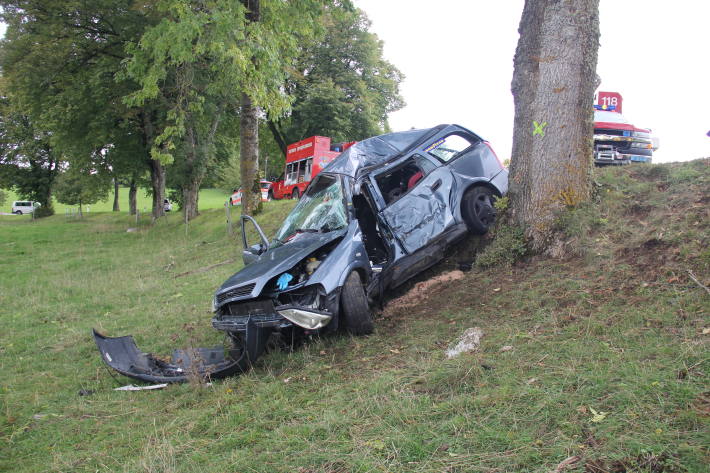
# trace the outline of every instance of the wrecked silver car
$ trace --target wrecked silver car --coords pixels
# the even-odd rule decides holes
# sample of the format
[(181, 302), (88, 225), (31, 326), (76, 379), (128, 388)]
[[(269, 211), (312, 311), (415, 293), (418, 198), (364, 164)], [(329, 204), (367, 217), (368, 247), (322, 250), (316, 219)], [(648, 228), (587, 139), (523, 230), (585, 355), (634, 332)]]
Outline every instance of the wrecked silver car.
[[(225, 353), (204, 348), (207, 360), (184, 362), (177, 353), (171, 363), (160, 361), (139, 351), (130, 337), (110, 338), (96, 334), (95, 338), (106, 362), (126, 375), (149, 381), (182, 380), (188, 367), (214, 378), (247, 369), (264, 351), (270, 339), (276, 335), (287, 342), (310, 333), (344, 331), (357, 335), (372, 333), (373, 324), (370, 306), (392, 288), (442, 260), (445, 248), (470, 232), (483, 235), (495, 220), (494, 200), (507, 192), (508, 173), (487, 142), (472, 132), (458, 125), (440, 125), (434, 128), (386, 134), (359, 142), (335, 158), (311, 183), (272, 240), (268, 240), (253, 218), (242, 216), (243, 269), (224, 282), (214, 295), (212, 325), (228, 335), (232, 345)], [(121, 353), (111, 354), (111, 348), (123, 352), (121, 370), (107, 358), (121, 357)], [(256, 236), (257, 242), (249, 242), (248, 234)]]

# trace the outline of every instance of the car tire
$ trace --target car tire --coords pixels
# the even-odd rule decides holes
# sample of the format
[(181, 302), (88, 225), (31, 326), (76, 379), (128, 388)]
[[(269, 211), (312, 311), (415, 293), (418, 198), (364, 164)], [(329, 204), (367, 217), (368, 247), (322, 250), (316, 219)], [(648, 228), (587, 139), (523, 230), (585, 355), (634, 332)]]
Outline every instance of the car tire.
[(16, 210), (14, 213), (16, 214), (14, 215), (21, 215), (24, 213), (20, 210)]
[(361, 279), (360, 274), (356, 271), (352, 271), (348, 277), (342, 289), (340, 300), (340, 315), (342, 326), (347, 332), (353, 335), (366, 335), (372, 333), (374, 329), (371, 312)]
[(298, 200), (300, 197), (300, 193), (298, 187), (294, 188), (291, 195), (291, 199)]
[(496, 196), (492, 190), (487, 187), (481, 186), (476, 186), (466, 192), (463, 198), (462, 205), (462, 216), (470, 232), (481, 235), (486, 233), (492, 226), (495, 221), (496, 214), (496, 210), (494, 206)]
[(269, 190), (267, 194), (267, 201), (271, 201), (274, 200), (274, 195), (272, 190)]

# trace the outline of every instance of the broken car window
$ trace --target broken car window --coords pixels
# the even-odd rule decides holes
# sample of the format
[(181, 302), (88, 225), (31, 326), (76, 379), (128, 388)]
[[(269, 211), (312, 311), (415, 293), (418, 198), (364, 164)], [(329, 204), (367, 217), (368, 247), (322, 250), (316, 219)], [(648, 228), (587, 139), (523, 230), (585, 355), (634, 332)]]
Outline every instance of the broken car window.
[(445, 162), (447, 162), (462, 151), (470, 147), (472, 143), (467, 139), (459, 135), (453, 134), (438, 140), (427, 147), (425, 151)]
[(347, 225), (347, 219), (343, 196), (342, 184), (338, 177), (325, 174), (319, 174), (309, 187), (306, 192), (296, 206), (291, 212), (276, 235), (276, 245), (285, 243), (299, 233), (316, 232), (328, 232), (342, 228)]
[(436, 167), (433, 163), (424, 157), (419, 155), (413, 155), (401, 164), (387, 172), (377, 176), (376, 181), (386, 205), (394, 202), (416, 186), (421, 179)]

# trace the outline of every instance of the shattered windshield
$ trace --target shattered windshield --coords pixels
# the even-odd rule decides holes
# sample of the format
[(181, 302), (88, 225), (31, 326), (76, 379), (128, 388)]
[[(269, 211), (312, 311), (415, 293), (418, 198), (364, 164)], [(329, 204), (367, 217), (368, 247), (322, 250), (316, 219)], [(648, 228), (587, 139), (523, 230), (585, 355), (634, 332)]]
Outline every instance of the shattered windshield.
[(300, 233), (315, 232), (328, 232), (343, 228), (347, 225), (347, 219), (343, 196), (342, 181), (336, 176), (320, 174), (311, 184), (296, 206), (287, 217), (275, 238), (277, 244), (283, 244)]

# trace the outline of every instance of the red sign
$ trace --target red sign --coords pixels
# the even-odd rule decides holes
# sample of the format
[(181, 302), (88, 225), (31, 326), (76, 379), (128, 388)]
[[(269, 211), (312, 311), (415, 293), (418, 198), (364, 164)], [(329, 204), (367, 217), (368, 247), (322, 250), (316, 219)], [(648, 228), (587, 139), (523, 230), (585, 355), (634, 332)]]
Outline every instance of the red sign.
[(600, 91), (598, 94), (597, 105), (601, 106), (603, 110), (607, 110), (614, 111), (618, 113), (622, 113), (622, 97), (619, 93), (615, 92), (604, 92)]

